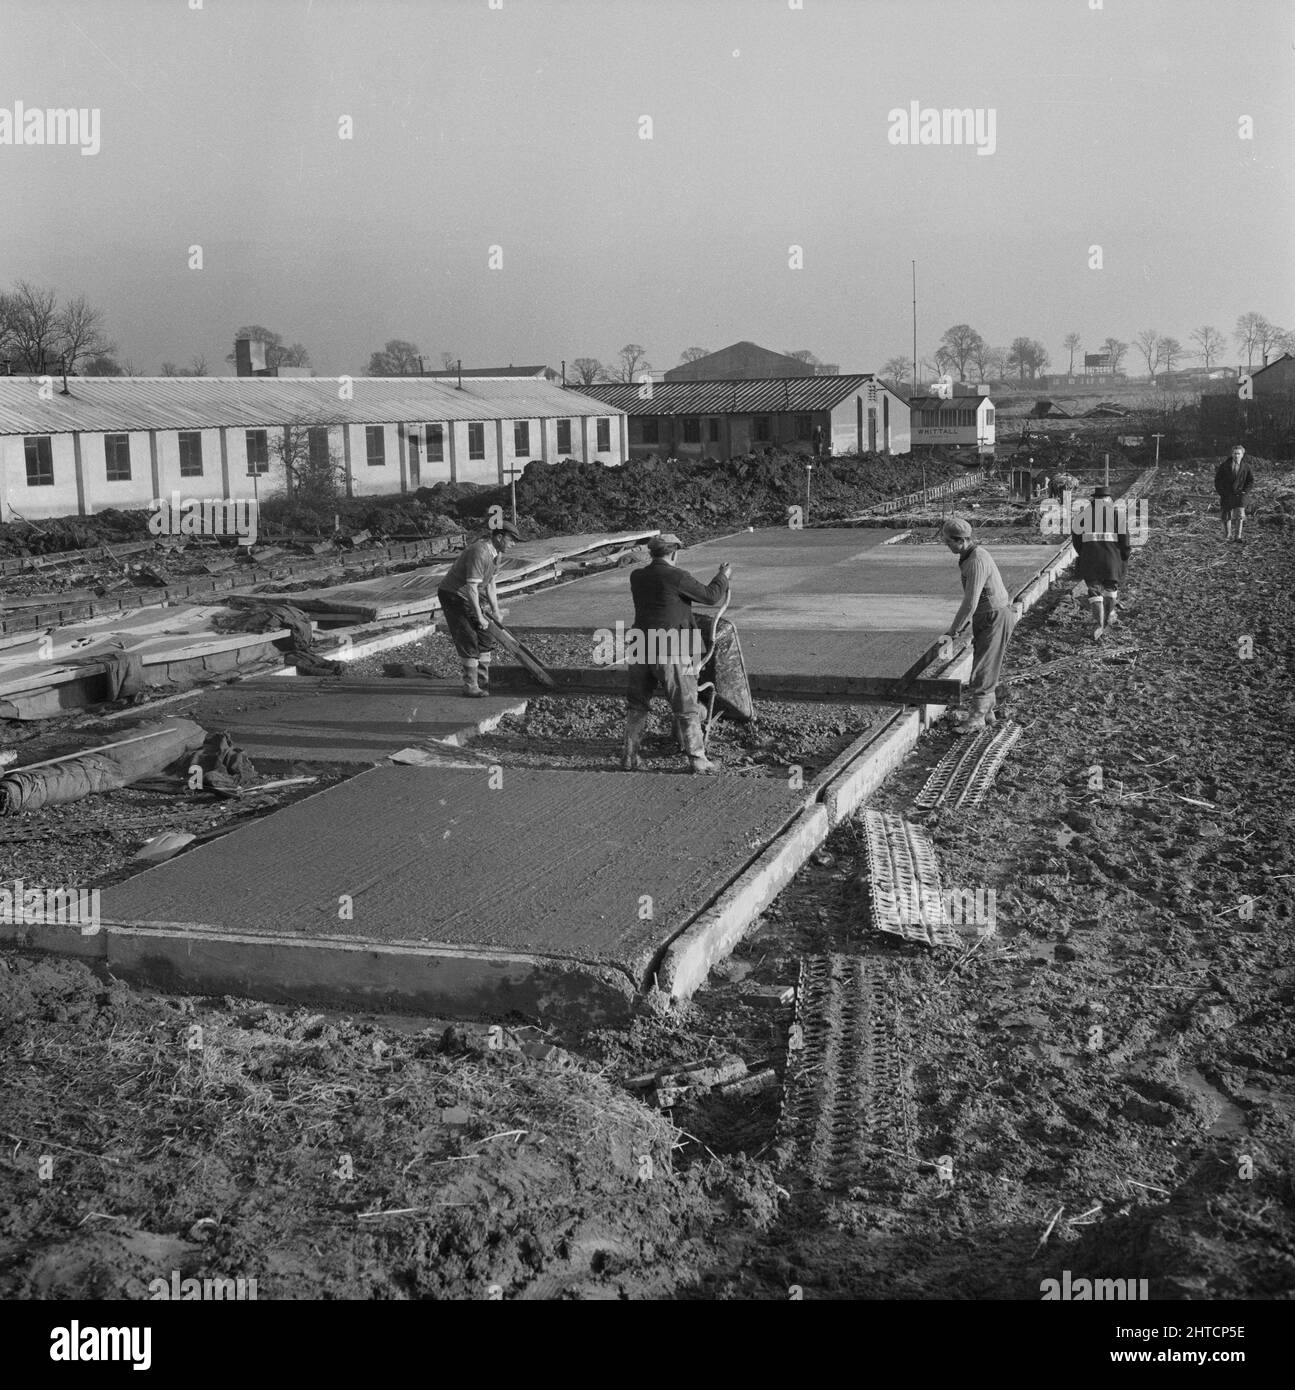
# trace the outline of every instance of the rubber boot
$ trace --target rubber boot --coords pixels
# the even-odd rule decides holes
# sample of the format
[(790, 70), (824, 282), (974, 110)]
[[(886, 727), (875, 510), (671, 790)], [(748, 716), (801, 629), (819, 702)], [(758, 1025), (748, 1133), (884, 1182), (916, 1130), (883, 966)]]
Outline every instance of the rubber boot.
[(1095, 623), (1093, 635), (1094, 641), (1101, 641), (1105, 634), (1104, 613), (1104, 601), (1102, 597), (1097, 596), (1089, 599), (1089, 605), (1090, 613)]
[(689, 758), (690, 770), (696, 774), (710, 773), (718, 770), (719, 764), (707, 757), (705, 746), (701, 731), (699, 714), (681, 718), (676, 721), (683, 739), (684, 749)]
[(626, 771), (634, 771), (639, 769), (639, 751), (642, 739), (649, 717), (648, 712), (631, 708), (627, 713), (625, 738), (621, 762), (622, 769)]
[(1104, 624), (1107, 628), (1122, 624), (1116, 612), (1118, 603), (1117, 596), (1103, 596), (1103, 608)]
[(1237, 543), (1241, 543), (1244, 524), (1243, 520), (1239, 519), (1236, 523), (1236, 532), (1235, 539)]
[(1229, 542), (1233, 540), (1233, 527), (1231, 521), (1224, 522), (1225, 532), (1225, 541)]
[(465, 697), (476, 698), (484, 697), (486, 692), (481, 689), (478, 683), (478, 676), (479, 668), (477, 659), (464, 659), (462, 664), (463, 668), (464, 683), (462, 693)]
[(491, 652), (481, 652), (477, 659), (478, 671), (477, 678), (480, 687), (484, 693), (488, 693), (488, 688), (492, 656)]

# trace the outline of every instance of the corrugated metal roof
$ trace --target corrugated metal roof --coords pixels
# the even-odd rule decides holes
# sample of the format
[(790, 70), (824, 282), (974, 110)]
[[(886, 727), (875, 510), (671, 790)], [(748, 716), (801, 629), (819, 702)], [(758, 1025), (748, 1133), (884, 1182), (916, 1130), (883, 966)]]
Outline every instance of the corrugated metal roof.
[(993, 402), (989, 397), (973, 396), (955, 396), (951, 398), (924, 396), (917, 396), (909, 398), (910, 409), (914, 411), (928, 411), (937, 410), (943, 412), (966, 410), (977, 411), (982, 401), (992, 406)]
[(37, 376), (0, 376), (0, 434), (27, 434), (277, 426), (290, 423), (367, 424), (600, 416), (611, 413), (603, 401), (538, 380), (465, 380), (464, 388), (433, 378), (352, 378), (352, 399), (339, 399), (339, 378), (201, 378), (69, 377), (69, 395), (61, 394), (61, 380), (55, 376), (52, 400), (42, 400)]
[(640, 398), (640, 384), (602, 384), (581, 388), (583, 393), (603, 401), (615, 411), (640, 416), (800, 413), (829, 410), (874, 382), (879, 393), (887, 389), (870, 373), (844, 376), (763, 378), (743, 380), (667, 381), (652, 384), (650, 399)]

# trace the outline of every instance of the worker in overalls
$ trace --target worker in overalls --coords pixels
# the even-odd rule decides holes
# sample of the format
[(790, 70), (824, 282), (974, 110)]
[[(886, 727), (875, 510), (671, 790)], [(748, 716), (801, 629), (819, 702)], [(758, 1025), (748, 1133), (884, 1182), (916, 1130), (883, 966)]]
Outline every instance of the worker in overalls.
[(976, 733), (995, 721), (996, 688), (1000, 678), (1005, 654), (1016, 620), (1008, 592), (995, 562), (985, 549), (973, 538), (971, 525), (961, 517), (951, 517), (942, 527), (941, 536), (948, 549), (958, 557), (963, 590), (962, 602), (947, 632), (954, 637), (970, 618), (972, 624), (973, 646), (973, 667), (966, 687), (967, 705), (954, 718), (963, 733)]

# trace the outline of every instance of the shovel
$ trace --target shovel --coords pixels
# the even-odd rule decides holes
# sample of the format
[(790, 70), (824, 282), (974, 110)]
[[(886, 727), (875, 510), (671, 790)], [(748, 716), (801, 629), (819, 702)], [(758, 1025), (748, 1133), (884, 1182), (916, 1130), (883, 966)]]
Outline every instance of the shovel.
[(557, 683), (536, 656), (522, 643), (491, 617), (487, 615), (488, 630), (501, 646), (523, 665), (528, 672), (542, 685), (547, 688), (555, 688)]

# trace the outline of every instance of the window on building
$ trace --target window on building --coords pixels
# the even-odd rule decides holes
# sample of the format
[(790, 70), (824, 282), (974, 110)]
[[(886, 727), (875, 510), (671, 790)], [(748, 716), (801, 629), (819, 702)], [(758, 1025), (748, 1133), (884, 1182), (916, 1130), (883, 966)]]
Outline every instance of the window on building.
[(428, 462), (442, 462), (444, 458), (444, 426), (439, 423), (430, 423), (425, 426), (426, 453)]
[(767, 416), (760, 416), (755, 418), (754, 425), (754, 437), (757, 442), (770, 442), (772, 437), (771, 428), (771, 418)]
[(557, 451), (563, 455), (570, 455), (572, 451), (572, 421), (568, 419), (558, 419), (557, 424)]
[(514, 424), (514, 452), (517, 457), (530, 456), (530, 440), (529, 421), (519, 421)]
[(799, 414), (794, 417), (795, 439), (800, 440), (806, 440), (811, 437), (812, 429), (811, 416), (807, 414)]
[(311, 469), (324, 473), (331, 467), (330, 433), (328, 427), (311, 427), (308, 431), (307, 443), (308, 447), (308, 461)]
[(611, 450), (610, 418), (598, 418), (597, 423), (597, 437), (596, 452), (607, 452)]
[(131, 477), (129, 438), (127, 434), (109, 434), (105, 436), (106, 481), (129, 481)]
[(484, 460), (486, 456), (485, 449), (485, 426), (483, 422), (473, 422), (468, 424), (468, 444), (469, 460)]
[(203, 475), (201, 436), (200, 431), (180, 431), (178, 435), (179, 449), (179, 469), (181, 477), (198, 477)]
[(717, 444), (720, 440), (720, 420), (712, 418), (709, 422), (709, 441)]
[(701, 421), (696, 418), (684, 418), (682, 422), (683, 434), (683, 442), (688, 443), (701, 443)]
[(641, 439), (644, 444), (659, 445), (660, 439), (659, 422), (657, 418), (645, 418), (640, 421)]
[(269, 469), (269, 455), (268, 434), (267, 430), (247, 430), (245, 434), (246, 438), (247, 470), (249, 475), (267, 473)]
[(385, 452), (385, 426), (365, 426), (367, 465), (371, 467), (385, 466), (386, 461)]
[(55, 484), (52, 459), (52, 442), (50, 436), (25, 437), (25, 451), (27, 486), (42, 486)]
[(986, 426), (993, 427), (995, 420), (995, 410), (992, 408), (987, 408), (985, 414), (985, 422)]

